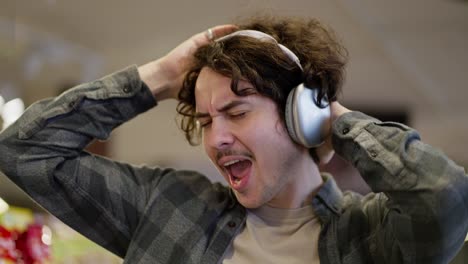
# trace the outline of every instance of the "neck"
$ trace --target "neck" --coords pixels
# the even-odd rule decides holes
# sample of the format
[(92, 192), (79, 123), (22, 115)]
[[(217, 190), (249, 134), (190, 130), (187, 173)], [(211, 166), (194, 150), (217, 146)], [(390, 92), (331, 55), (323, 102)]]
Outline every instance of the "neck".
[[(289, 173), (292, 175), (277, 196), (276, 196), (266, 204), (276, 208), (298, 208), (310, 205), (313, 198), (317, 193), (323, 183), (317, 164), (312, 159), (307, 151), (294, 165)], [(287, 178), (287, 175), (282, 176)]]

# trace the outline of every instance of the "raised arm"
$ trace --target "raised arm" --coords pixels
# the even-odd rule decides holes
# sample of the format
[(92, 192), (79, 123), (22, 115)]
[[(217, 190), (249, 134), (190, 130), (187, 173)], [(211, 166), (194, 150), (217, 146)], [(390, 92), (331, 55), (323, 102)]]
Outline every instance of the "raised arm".
[[(158, 101), (176, 97), (194, 50), (210, 41), (206, 33), (198, 33), (162, 58), (138, 68), (134, 66), (96, 81), (80, 85), (64, 93), (56, 98), (44, 100), (31, 105), (17, 122), (0, 134), (0, 169), (14, 182), (40, 204), (67, 224), (121, 257), (125, 255), (133, 233), (138, 224), (150, 196), (163, 177), (172, 174), (172, 170), (162, 170), (157, 168), (137, 167), (93, 155), (82, 150), (94, 139), (106, 140), (114, 128), (156, 105), (155, 97)], [(213, 28), (213, 36), (221, 36), (232, 31), (236, 27), (228, 25)]]
[(370, 195), (362, 200), (363, 209), (368, 218), (368, 222), (371, 233), (368, 243), (373, 244), (371, 252), (375, 260), (379, 259), (394, 263), (446, 263), (453, 258), (462, 245), (468, 231), (468, 177), (463, 168), (458, 166), (440, 151), (422, 142), (416, 131), (404, 125), (392, 122), (382, 122), (357, 112), (348, 113), (347, 109), (339, 105), (334, 107), (343, 113), (338, 115), (333, 128), (333, 145), (336, 152), (354, 165), (375, 194)]

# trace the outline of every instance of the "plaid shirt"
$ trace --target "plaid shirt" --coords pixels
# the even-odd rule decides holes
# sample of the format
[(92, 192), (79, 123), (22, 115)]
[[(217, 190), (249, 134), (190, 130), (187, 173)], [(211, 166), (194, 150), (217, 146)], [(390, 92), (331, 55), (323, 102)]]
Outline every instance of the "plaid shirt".
[[(156, 105), (154, 98), (144, 83), (140, 79), (135, 66), (93, 82), (78, 86), (54, 99), (43, 100), (32, 105), (17, 122), (0, 135), (0, 167), (6, 175), (44, 207), (60, 219), (92, 240), (124, 259), (124, 263), (219, 263), (227, 247), (242, 228), (246, 217), (245, 209), (237, 202), (230, 189), (219, 184), (213, 184), (197, 172), (134, 166), (87, 153), (82, 150), (93, 138), (105, 140), (114, 128)], [(335, 123), (333, 129), (333, 142), (336, 152), (355, 166), (374, 192), (364, 197), (350, 192), (342, 194), (331, 177), (324, 175), (325, 183), (311, 203), (320, 219), (322, 228), (319, 240), (320, 263), (447, 263), (462, 246), (468, 227), (468, 179), (463, 168), (457, 166), (442, 153), (421, 142), (415, 131), (401, 124), (378, 121), (356, 111), (342, 116)]]

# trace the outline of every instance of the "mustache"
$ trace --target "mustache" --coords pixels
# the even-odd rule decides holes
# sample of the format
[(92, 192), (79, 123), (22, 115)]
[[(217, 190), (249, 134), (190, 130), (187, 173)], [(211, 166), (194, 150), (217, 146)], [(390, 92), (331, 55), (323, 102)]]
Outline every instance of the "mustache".
[(250, 152), (244, 151), (235, 150), (231, 149), (226, 149), (228, 150), (221, 150), (216, 152), (216, 160), (218, 160), (226, 156), (235, 156), (233, 155), (241, 156), (245, 156), (249, 158), (250, 159), (254, 160), (254, 158), (252, 154)]

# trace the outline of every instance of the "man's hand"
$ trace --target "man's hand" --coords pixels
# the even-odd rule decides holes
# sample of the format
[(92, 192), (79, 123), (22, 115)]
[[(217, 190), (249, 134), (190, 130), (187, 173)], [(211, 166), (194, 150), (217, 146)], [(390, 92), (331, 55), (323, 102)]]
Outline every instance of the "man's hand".
[(183, 80), (186, 74), (189, 70), (190, 65), (193, 59), (193, 55), (196, 50), (201, 47), (208, 44), (215, 39), (233, 32), (238, 28), (234, 25), (222, 25), (211, 28), (210, 30), (196, 34), (182, 43), (162, 58), (139, 67), (138, 70), (141, 78), (148, 86), (157, 100), (159, 101), (170, 98), (177, 99), (177, 96), (182, 86)]
[(318, 156), (320, 161), (320, 165), (322, 165), (326, 164), (330, 161), (334, 154), (334, 150), (332, 144), (332, 126), (335, 121), (343, 114), (351, 111), (340, 104), (339, 102), (335, 101), (330, 104), (331, 116), (329, 126), (329, 130), (327, 138), (326, 137), (325, 142), (316, 149), (316, 152)]

